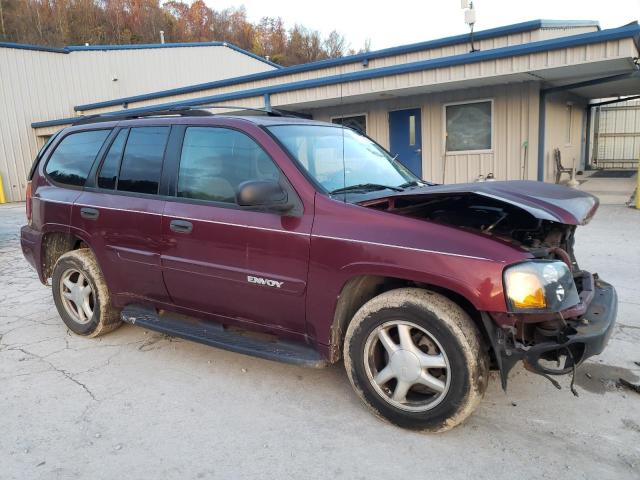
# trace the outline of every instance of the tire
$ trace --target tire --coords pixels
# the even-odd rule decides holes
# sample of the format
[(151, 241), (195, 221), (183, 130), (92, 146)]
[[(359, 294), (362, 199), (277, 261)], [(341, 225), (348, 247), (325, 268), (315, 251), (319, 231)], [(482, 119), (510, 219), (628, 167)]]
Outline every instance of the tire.
[[(53, 298), (57, 309), (65, 325), (76, 334), (89, 337), (97, 337), (114, 330), (120, 326), (121, 322), (118, 310), (112, 307), (110, 300), (110, 294), (99, 266), (91, 250), (84, 248), (65, 253), (58, 260), (54, 268), (52, 279)], [(78, 307), (78, 304), (87, 305), (89, 309)]]
[(362, 401), (378, 416), (400, 427), (429, 432), (440, 432), (448, 430), (463, 422), (475, 409), (482, 399), (488, 383), (489, 359), (479, 330), (464, 310), (458, 305), (440, 294), (417, 288), (403, 288), (386, 292), (370, 300), (357, 311), (348, 327), (344, 342), (344, 362), (349, 380)]

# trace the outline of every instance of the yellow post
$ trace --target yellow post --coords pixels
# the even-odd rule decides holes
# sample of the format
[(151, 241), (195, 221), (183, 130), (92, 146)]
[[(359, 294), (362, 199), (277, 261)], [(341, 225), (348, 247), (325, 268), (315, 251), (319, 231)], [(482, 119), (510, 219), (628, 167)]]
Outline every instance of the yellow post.
[(1, 174), (0, 177), (0, 204), (2, 204), (6, 203), (6, 200), (4, 192), (3, 184), (3, 180)]

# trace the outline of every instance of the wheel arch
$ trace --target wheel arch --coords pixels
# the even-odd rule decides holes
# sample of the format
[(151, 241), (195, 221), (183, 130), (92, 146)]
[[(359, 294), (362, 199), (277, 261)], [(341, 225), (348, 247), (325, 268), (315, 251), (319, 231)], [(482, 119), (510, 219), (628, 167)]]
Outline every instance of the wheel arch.
[(426, 283), (400, 277), (380, 275), (370, 275), (366, 274), (352, 277), (344, 285), (338, 297), (330, 330), (329, 361), (333, 364), (342, 358), (344, 336), (348, 326), (356, 312), (367, 302), (378, 295), (391, 290), (407, 287), (415, 287), (436, 292), (444, 296), (460, 306), (470, 317), (477, 326), (483, 337), (486, 345), (490, 345), (488, 334), (482, 320), (481, 313), (467, 297), (461, 293), (436, 283)]
[(43, 234), (41, 247), (42, 276), (45, 281), (52, 276), (53, 270), (59, 258), (64, 254), (70, 251), (76, 250), (80, 248), (87, 248), (91, 249), (90, 245), (80, 236), (67, 230), (49, 230)]

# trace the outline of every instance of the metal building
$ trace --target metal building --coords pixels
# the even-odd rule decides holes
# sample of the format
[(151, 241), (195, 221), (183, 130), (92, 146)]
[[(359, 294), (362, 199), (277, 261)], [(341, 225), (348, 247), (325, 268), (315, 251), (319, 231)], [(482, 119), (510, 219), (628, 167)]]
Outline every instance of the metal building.
[(232, 45), (223, 42), (117, 46), (76, 46), (59, 49), (0, 42), (0, 172), (8, 202), (23, 199), (27, 174), (33, 158), (46, 139), (31, 128), (32, 122), (47, 118), (65, 117), (74, 114), (74, 105), (105, 99), (136, 95), (155, 90), (177, 87), (196, 82), (240, 76), (260, 72), (276, 70), (278, 66)]
[(636, 169), (640, 158), (640, 99), (634, 99), (621, 102), (609, 103), (594, 107), (591, 114), (594, 119), (592, 150), (590, 156), (590, 166), (598, 168)]
[(550, 21), (536, 20), (474, 33), (475, 45), (480, 51), (470, 52), (469, 35), (461, 35), (339, 58), (199, 83), (195, 79), (186, 87), (149, 90), (143, 95), (104, 96), (101, 100), (74, 104), (75, 115), (65, 117), (43, 116), (31, 125), (33, 135), (43, 138), (82, 115), (119, 111), (126, 107), (131, 113), (162, 107), (211, 103), (223, 106), (280, 108), (297, 111), (318, 119), (348, 124), (363, 131), (387, 148), (416, 173), (429, 180), (448, 183), (473, 181), (480, 175), (493, 174), (496, 179), (526, 179), (553, 180), (555, 176), (554, 149), (560, 149), (564, 166), (581, 165), (586, 157), (589, 102), (593, 99), (638, 93), (640, 89), (638, 65), (640, 27), (637, 23), (602, 31), (595, 21)]

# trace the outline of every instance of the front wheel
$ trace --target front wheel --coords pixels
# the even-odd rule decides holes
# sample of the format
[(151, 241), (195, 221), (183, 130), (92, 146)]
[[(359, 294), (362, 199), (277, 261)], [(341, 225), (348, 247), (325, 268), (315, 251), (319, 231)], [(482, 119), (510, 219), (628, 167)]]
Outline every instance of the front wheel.
[(440, 294), (417, 288), (402, 288), (381, 294), (363, 305), (355, 315), (346, 332), (344, 347), (345, 368), (355, 390), (361, 398), (376, 414), (401, 427), (432, 432), (445, 431), (464, 421), (474, 410), (484, 395), (488, 383), (489, 359), (477, 327), (461, 307)]

